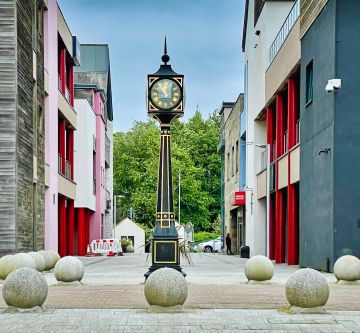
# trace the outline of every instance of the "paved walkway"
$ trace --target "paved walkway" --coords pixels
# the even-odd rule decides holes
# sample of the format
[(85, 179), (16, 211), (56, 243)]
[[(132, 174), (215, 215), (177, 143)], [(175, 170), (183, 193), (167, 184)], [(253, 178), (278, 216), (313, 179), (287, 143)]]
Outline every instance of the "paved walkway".
[(288, 305), (284, 292), (285, 283), (291, 274), (299, 268), (295, 266), (276, 265), (274, 277), (270, 283), (246, 284), (246, 278), (244, 274), (244, 265), (247, 260), (234, 256), (226, 256), (215, 254), (192, 254), (193, 266), (183, 260), (182, 265), (187, 275), (189, 290), (188, 298), (184, 306), (185, 313), (167, 314), (149, 313), (143, 290), (144, 274), (150, 264), (145, 255), (130, 255), (123, 257), (101, 257), (81, 258), (85, 265), (84, 285), (77, 284), (59, 285), (51, 272), (44, 274), (50, 286), (48, 297), (44, 305), (45, 311), (41, 313), (18, 313), (12, 314), (4, 312), (5, 304), (0, 295), (0, 332), (152, 332), (244, 332), (248, 331), (275, 332), (360, 332), (360, 285), (335, 284), (335, 275), (323, 273), (330, 285), (330, 298), (326, 308), (328, 314), (314, 315), (297, 315), (281, 314), (276, 310)]
[[(145, 253), (141, 255), (127, 255), (123, 257), (83, 257), (79, 258), (85, 263), (85, 275), (82, 282), (87, 285), (137, 285), (144, 282), (144, 274), (148, 269), (151, 264), (150, 259)], [(192, 266), (186, 260), (182, 259), (181, 264), (185, 273), (187, 274), (186, 280), (190, 283), (199, 285), (234, 284), (243, 283), (247, 282), (244, 272), (244, 266), (247, 260), (236, 256), (230, 256), (215, 254), (205, 254), (191, 253)], [(300, 268), (298, 266), (276, 265), (273, 279), (271, 280), (271, 284), (285, 284), (290, 275)], [(57, 284), (53, 274), (47, 272), (46, 277), (49, 284)], [(333, 274), (322, 273), (330, 283), (335, 283), (336, 280)]]
[(204, 332), (208, 333), (215, 332), (225, 332), (229, 333), (242, 332), (324, 332), (328, 333), (335, 332), (360, 332), (360, 312), (335, 312), (319, 315), (295, 315), (281, 314), (274, 310), (189, 310), (183, 313), (169, 314), (161, 313), (149, 313), (145, 310), (106, 310), (48, 310), (42, 313), (0, 314), (0, 332), (12, 333), (16, 332), (37, 333), (44, 332), (49, 333), (82, 332), (86, 333), (93, 332), (148, 332), (165, 333), (186, 332), (193, 333)]

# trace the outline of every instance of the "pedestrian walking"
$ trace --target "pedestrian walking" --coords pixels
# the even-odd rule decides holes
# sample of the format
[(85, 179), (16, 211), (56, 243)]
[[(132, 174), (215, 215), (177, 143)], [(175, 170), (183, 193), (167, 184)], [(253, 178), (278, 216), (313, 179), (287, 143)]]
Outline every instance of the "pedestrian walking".
[(234, 255), (233, 254), (231, 250), (231, 238), (229, 233), (227, 233), (226, 240), (227, 254), (228, 256), (230, 252), (230, 255)]

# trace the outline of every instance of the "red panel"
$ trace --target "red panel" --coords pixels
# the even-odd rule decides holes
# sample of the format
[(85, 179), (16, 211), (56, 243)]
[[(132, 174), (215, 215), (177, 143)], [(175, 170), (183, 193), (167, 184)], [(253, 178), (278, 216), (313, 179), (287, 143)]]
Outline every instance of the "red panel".
[(275, 226), (275, 199), (274, 195), (270, 195), (269, 201), (270, 199), (269, 210), (270, 208), (269, 217), (269, 256), (271, 260), (275, 260)]
[(66, 135), (65, 126), (65, 120), (60, 118), (59, 120), (58, 133), (58, 152), (62, 159), (61, 168), (61, 170), (57, 170), (62, 174), (65, 174), (65, 133)]
[[(266, 125), (267, 131), (267, 143), (271, 145), (273, 145), (272, 144), (274, 140), (274, 133), (273, 114), (273, 109), (270, 107), (268, 107), (267, 110), (266, 115), (267, 113), (267, 121)], [(270, 149), (270, 162), (272, 162), (273, 161), (275, 157), (273, 155), (273, 149)]]
[(296, 104), (297, 98), (296, 93), (296, 84), (294, 78), (290, 78), (288, 81), (288, 139), (289, 149), (290, 149), (295, 145), (296, 141), (296, 119), (297, 121), (296, 112)]
[(59, 205), (58, 210), (59, 218), (58, 216), (59, 242), (58, 240), (59, 246), (59, 254), (61, 257), (66, 256), (66, 250), (67, 252), (66, 245), (66, 199), (60, 195), (59, 200)]
[(276, 158), (280, 157), (283, 153), (284, 141), (284, 104), (283, 97), (281, 94), (277, 94), (276, 97), (276, 149)]
[(68, 200), (68, 210), (67, 208), (68, 214), (67, 233), (68, 237), (67, 242), (67, 255), (74, 255), (74, 214), (75, 216), (74, 201), (72, 200)]
[(85, 241), (86, 245), (89, 244), (90, 244), (89, 234), (90, 222), (90, 217), (91, 213), (90, 210), (87, 209), (86, 212), (85, 229)]
[(296, 191), (295, 185), (289, 185), (288, 188), (288, 227), (287, 231), (288, 243), (288, 264), (293, 265), (299, 264), (298, 263), (299, 241), (298, 236), (299, 238), (298, 231), (298, 199)]
[(70, 172), (70, 179), (73, 180), (74, 178), (74, 130), (71, 129), (67, 131), (68, 135), (67, 136), (67, 150), (66, 155), (67, 153), (67, 159), (70, 164), (71, 167)]
[(59, 74), (61, 81), (60, 91), (64, 94), (65, 94), (66, 78), (66, 49), (61, 49), (59, 53)]
[(81, 256), (82, 256), (86, 254), (86, 246), (85, 235), (86, 229), (85, 225), (86, 225), (85, 221), (86, 217), (85, 210), (84, 208), (79, 208), (78, 211), (78, 255)]
[(276, 192), (276, 226), (275, 230), (276, 230), (275, 240), (276, 244), (275, 249), (275, 259), (276, 263), (284, 263), (285, 261), (285, 229), (284, 222), (285, 224), (284, 217), (284, 210), (283, 193), (279, 190), (277, 191)]

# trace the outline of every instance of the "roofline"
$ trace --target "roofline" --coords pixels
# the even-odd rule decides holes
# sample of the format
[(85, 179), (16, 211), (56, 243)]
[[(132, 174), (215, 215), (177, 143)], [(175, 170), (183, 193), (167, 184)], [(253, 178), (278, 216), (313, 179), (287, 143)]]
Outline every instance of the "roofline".
[(106, 96), (104, 89), (98, 88), (97, 84), (87, 83), (75, 83), (74, 85), (74, 89), (88, 89), (95, 90), (95, 91), (100, 93), (103, 100), (105, 103), (105, 94)]
[(233, 107), (235, 104), (235, 102), (222, 102), (222, 104), (220, 108), (219, 114), (220, 116), (223, 112), (225, 108), (233, 108)]
[(249, 0), (246, 0), (245, 6), (244, 17), (243, 29), (242, 46), (242, 52), (245, 52), (246, 38), (247, 28), (248, 16)]

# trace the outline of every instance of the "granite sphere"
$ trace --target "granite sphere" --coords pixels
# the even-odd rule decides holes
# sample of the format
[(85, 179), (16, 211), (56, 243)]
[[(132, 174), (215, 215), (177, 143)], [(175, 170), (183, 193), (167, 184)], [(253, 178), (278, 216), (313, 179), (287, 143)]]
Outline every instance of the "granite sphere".
[(45, 261), (43, 257), (37, 252), (29, 252), (28, 254), (34, 259), (35, 263), (35, 269), (40, 272), (44, 271), (45, 267)]
[(181, 305), (186, 301), (188, 290), (187, 282), (182, 274), (176, 270), (171, 268), (162, 268), (158, 269), (151, 274), (146, 281), (144, 289), (145, 297), (147, 301), (150, 305), (155, 305), (163, 307), (168, 307), (172, 306)]
[(350, 255), (345, 255), (341, 257), (335, 262), (334, 269), (334, 273), (338, 281), (342, 280), (347, 281), (353, 281), (360, 280), (360, 261), (357, 257)]
[(61, 258), (57, 263), (56, 263), (54, 271), (55, 278), (59, 281), (64, 282), (68, 282), (81, 281), (84, 275), (84, 266), (82, 262), (78, 259), (74, 257), (70, 256), (69, 256)]
[(305, 268), (307, 269), (301, 269), (295, 272), (287, 281), (285, 290), (287, 299), (290, 305), (305, 308), (311, 308), (316, 307), (323, 306), (327, 303), (329, 296), (329, 287), (326, 278), (322, 274), (317, 271), (313, 269)]
[(36, 268), (36, 264), (35, 261), (32, 256), (27, 253), (18, 253), (14, 255), (14, 260), (18, 262), (20, 268), (21, 267), (26, 267), (35, 269)]
[(8, 275), (4, 283), (2, 291), (3, 298), (7, 305), (19, 308), (31, 308), (37, 306), (42, 306), (46, 299), (48, 291), (48, 286), (45, 279), (41, 273), (34, 269), (25, 267), (17, 269)]
[(49, 251), (41, 250), (42, 251), (38, 251), (38, 252), (43, 258), (45, 262), (45, 266), (44, 270), (47, 271), (51, 270), (55, 265), (53, 257)]
[(134, 249), (133, 245), (128, 245), (126, 248), (126, 252), (129, 253), (134, 253)]
[(246, 262), (245, 267), (245, 274), (248, 280), (261, 281), (271, 280), (273, 276), (274, 272), (274, 266), (272, 262), (269, 258), (266, 257), (261, 255), (256, 255), (258, 256), (254, 256)]
[(19, 261), (15, 260), (13, 255), (7, 255), (1, 258), (0, 259), (0, 279), (4, 280), (11, 272), (21, 267)]
[(59, 254), (57, 254), (59, 253), (53, 250), (48, 250), (47, 252), (50, 254), (53, 260), (53, 266), (54, 268), (56, 264), (60, 259), (61, 258)]

